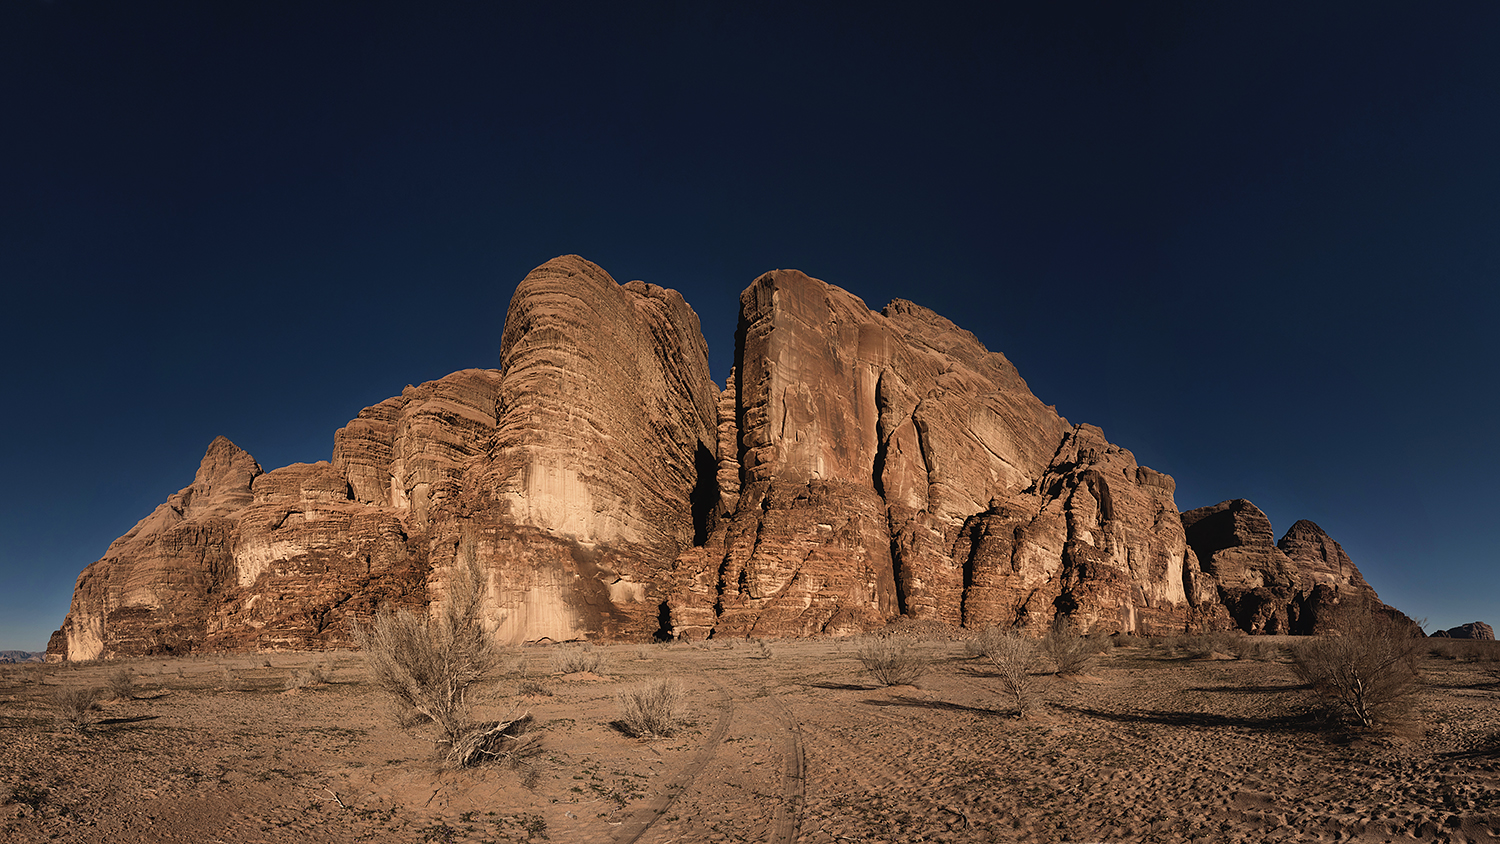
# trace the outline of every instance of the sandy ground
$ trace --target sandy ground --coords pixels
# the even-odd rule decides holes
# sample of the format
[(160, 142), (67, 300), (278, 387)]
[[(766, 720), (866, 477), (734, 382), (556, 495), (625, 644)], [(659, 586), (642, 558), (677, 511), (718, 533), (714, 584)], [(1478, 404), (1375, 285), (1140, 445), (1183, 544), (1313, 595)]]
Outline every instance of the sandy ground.
[[(1194, 659), (1151, 647), (1113, 647), (1080, 679), (1037, 676), (1039, 706), (1031, 719), (1013, 718), (993, 677), (955, 641), (924, 642), (932, 670), (915, 686), (879, 687), (861, 670), (855, 641), (775, 641), (606, 647), (607, 662), (598, 674), (554, 674), (552, 648), (523, 648), (508, 663), (552, 693), (520, 697), (516, 673), (500, 682), (479, 715), (531, 712), (539, 749), (522, 766), (439, 771), (423, 731), (400, 729), (355, 655), (279, 654), (69, 666), (6, 666), (0, 678), (0, 840), (10, 842), (700, 842), (832, 842), (1495, 841), (1500, 828), (1500, 663), (1429, 657), (1422, 668), (1429, 684), (1408, 727), (1394, 734), (1355, 736), (1328, 728), (1284, 659)], [(671, 738), (635, 739), (614, 728), (621, 692), (657, 677), (676, 677), (686, 689), (686, 726)], [(137, 697), (105, 704), (93, 728), (80, 732), (56, 726), (47, 702), (58, 687), (101, 684), (123, 664), (136, 674)], [(331, 682), (288, 692), (287, 678), (324, 658), (331, 667)]]

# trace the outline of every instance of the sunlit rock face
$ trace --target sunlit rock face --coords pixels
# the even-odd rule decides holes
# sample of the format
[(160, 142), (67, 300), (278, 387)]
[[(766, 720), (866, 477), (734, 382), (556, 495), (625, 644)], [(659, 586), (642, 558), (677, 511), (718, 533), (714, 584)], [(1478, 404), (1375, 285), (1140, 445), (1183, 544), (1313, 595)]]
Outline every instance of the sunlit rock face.
[(1174, 483), (1170, 477), (1138, 465), (1130, 452), (1108, 442), (1099, 428), (1085, 424), (1068, 431), (1045, 473), (1028, 491), (996, 501), (967, 521), (954, 553), (965, 569), (964, 623), (971, 628), (990, 625), (1027, 628), (1041, 633), (1060, 619), (1081, 630), (1176, 631), (1212, 625), (1213, 615), (1193, 583), (1199, 576), (1196, 559), (1188, 548), (1173, 499)]
[(870, 629), (900, 615), (954, 624), (1047, 627), (1060, 617), (1084, 630), (1182, 629), (1213, 614), (1196, 609), (1187, 589), (1197, 565), (1185, 543), (1169, 477), (1137, 465), (1129, 452), (1111, 445), (1094, 426), (1073, 426), (1036, 398), (1004, 355), (986, 350), (973, 335), (926, 308), (899, 299), (877, 314), (848, 292), (792, 270), (761, 275), (742, 295), (734, 389), (739, 491), (708, 541), (677, 559), (678, 590), (670, 605), (674, 633), (685, 637), (838, 634)]
[(70, 609), (57, 635), (49, 642), (48, 657), (85, 661), (111, 655), (186, 650), (204, 639), (208, 618), (226, 581), (232, 579), (234, 515), (252, 500), (252, 483), (263, 471), (251, 456), (221, 436), (210, 445), (191, 484), (170, 497), (109, 547), (102, 559), (86, 568), (77, 580)]
[(209, 448), (194, 484), (173, 496), (81, 574), (71, 610), (48, 649), (55, 658), (83, 659), (123, 654), (224, 650), (309, 649), (348, 645), (352, 623), (382, 606), (424, 608), (445, 588), (448, 567), (463, 554), (473, 554), (488, 571), (489, 622), (506, 640), (648, 638), (660, 630), (671, 560), (707, 532), (720, 496), (716, 480), (720, 409), (697, 316), (677, 292), (639, 282), (619, 285), (602, 269), (574, 255), (542, 265), (520, 284), (506, 317), (499, 370), (466, 370), (417, 386), (365, 410), (335, 435), (332, 460), (263, 472), (250, 456), (222, 437)]
[(1340, 546), (1310, 522), (1299, 522), (1276, 544), (1263, 513), (1243, 500), (1178, 514), (1172, 477), (1143, 466), (1095, 426), (1071, 424), (1035, 397), (1010, 361), (940, 315), (901, 299), (874, 313), (855, 295), (794, 270), (767, 272), (741, 293), (734, 368), (721, 391), (710, 378), (699, 318), (678, 293), (636, 280), (622, 285), (582, 257), (549, 260), (521, 281), (504, 318), (498, 369), (468, 369), (419, 385), (365, 409), (335, 434), (331, 459), (267, 471), (222, 436), (211, 444), (192, 484), (168, 499), (80, 574), (69, 613), (47, 649), (54, 660), (133, 654), (347, 647), (353, 627), (383, 608), (433, 609), (457, 564), (473, 558), (487, 572), (486, 623), (505, 641), (843, 635), (879, 628), (899, 616), (949, 625), (1013, 627), (1036, 633), (1062, 621), (1082, 631), (1162, 633), (1238, 627), (1255, 632), (1303, 632), (1348, 596), (1374, 596)]
[(492, 620), (508, 640), (593, 637), (645, 640), (659, 632), (670, 562), (705, 532), (717, 503), (718, 391), (709, 376), (706, 345), (696, 314), (677, 292), (637, 281), (621, 286), (600, 268), (574, 255), (552, 261), (532, 272), (518, 287), (507, 315), (501, 346), (501, 376), (492, 446), (468, 467), (458, 496), (434, 521), (433, 564), (444, 569), (462, 543), (471, 542), (492, 571)]

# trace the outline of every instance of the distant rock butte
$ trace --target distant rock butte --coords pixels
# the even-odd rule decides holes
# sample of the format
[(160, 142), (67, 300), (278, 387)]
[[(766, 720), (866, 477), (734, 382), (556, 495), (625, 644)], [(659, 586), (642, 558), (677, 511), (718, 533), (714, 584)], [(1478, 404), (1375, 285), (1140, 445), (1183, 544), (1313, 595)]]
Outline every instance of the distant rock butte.
[(1493, 629), (1490, 625), (1483, 622), (1473, 622), (1433, 633), (1433, 637), (1490, 641), (1494, 641), (1495, 637)]
[(1330, 630), (1330, 608), (1345, 600), (1378, 603), (1378, 598), (1341, 547), (1315, 523), (1300, 519), (1276, 542), (1267, 516), (1250, 501), (1238, 499), (1182, 513), (1188, 542), (1198, 559), (1204, 582), (1216, 588), (1219, 600), (1238, 628), (1253, 633), (1306, 635)]
[(1171, 477), (1143, 466), (1092, 425), (1072, 425), (1035, 397), (1010, 361), (932, 310), (898, 299), (877, 313), (846, 291), (789, 269), (766, 273), (743, 291), (734, 369), (721, 391), (709, 376), (706, 345), (695, 313), (677, 292), (637, 281), (622, 285), (582, 257), (564, 255), (532, 271), (518, 287), (504, 322), (498, 370), (463, 370), (368, 407), (335, 435), (331, 460), (267, 471), (223, 436), (211, 443), (193, 483), (148, 515), (79, 576), (70, 612), (47, 647), (50, 659), (88, 659), (129, 654), (316, 649), (348, 645), (352, 627), (383, 607), (427, 608), (440, 600), (454, 562), (473, 556), (488, 570), (487, 621), (505, 641), (841, 635), (879, 628), (899, 616), (970, 627), (996, 625), (1041, 631), (1060, 619), (1085, 630), (1166, 633), (1239, 627), (1251, 632), (1304, 632), (1318, 628), (1318, 613), (1347, 596), (1375, 597), (1341, 547), (1311, 522), (1297, 522), (1277, 544), (1264, 514), (1244, 500), (1178, 514)]

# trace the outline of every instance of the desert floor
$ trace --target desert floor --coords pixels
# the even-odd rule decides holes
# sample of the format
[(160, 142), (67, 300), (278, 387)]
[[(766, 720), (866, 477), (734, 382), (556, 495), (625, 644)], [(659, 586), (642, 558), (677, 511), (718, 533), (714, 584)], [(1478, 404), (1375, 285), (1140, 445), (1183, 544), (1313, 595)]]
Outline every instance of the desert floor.
[[(1375, 736), (1343, 733), (1322, 720), (1278, 647), (1258, 659), (1195, 658), (1160, 646), (1114, 647), (1079, 679), (1037, 676), (1039, 707), (1029, 720), (1012, 716), (995, 679), (954, 640), (921, 643), (932, 669), (914, 686), (879, 687), (861, 669), (856, 641), (817, 640), (602, 647), (605, 665), (597, 673), (557, 674), (554, 647), (519, 649), (478, 715), (494, 718), (530, 711), (537, 750), (520, 764), (444, 772), (421, 729), (402, 730), (355, 654), (268, 654), (67, 666), (5, 666), (0, 678), (0, 841), (199, 842), (806, 842), (1470, 841), (1497, 841), (1500, 825), (1500, 662), (1431, 656), (1422, 665), (1428, 685), (1405, 729)], [(657, 677), (676, 677), (686, 689), (686, 726), (672, 738), (635, 739), (614, 728), (621, 692)], [(101, 684), (123, 664), (135, 673), (136, 697), (105, 703), (89, 730), (57, 726), (48, 702), (59, 687)], [(288, 678), (324, 659), (331, 681), (287, 692)], [(523, 677), (551, 694), (518, 695)]]

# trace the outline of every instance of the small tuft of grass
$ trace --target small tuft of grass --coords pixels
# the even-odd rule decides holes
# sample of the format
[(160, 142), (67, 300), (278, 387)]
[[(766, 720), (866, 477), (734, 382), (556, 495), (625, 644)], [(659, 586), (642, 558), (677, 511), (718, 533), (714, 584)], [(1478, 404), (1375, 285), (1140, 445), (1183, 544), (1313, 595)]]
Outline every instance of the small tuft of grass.
[(285, 689), (290, 690), (308, 688), (329, 683), (331, 679), (330, 671), (325, 663), (320, 662), (307, 669), (295, 669), (285, 682)]
[(553, 692), (539, 681), (528, 679), (523, 679), (518, 683), (517, 694), (524, 696), (552, 696)]

